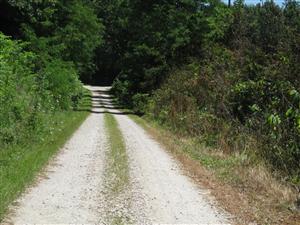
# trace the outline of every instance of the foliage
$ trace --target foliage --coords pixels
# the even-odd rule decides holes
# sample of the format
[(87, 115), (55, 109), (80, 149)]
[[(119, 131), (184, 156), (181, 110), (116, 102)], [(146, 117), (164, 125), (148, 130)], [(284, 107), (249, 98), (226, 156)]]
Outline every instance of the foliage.
[[(214, 11), (227, 13), (218, 13), (207, 20), (211, 31), (206, 34), (202, 57), (196, 59), (188, 66), (184, 66), (171, 72), (169, 77), (160, 88), (154, 92), (150, 106), (150, 112), (156, 119), (178, 131), (198, 136), (207, 143), (216, 145), (224, 149), (228, 148), (232, 151), (240, 151), (247, 148), (246, 140), (241, 134), (256, 138), (260, 144), (254, 153), (265, 159), (275, 169), (280, 171), (292, 181), (296, 182), (300, 174), (299, 162), (300, 158), (300, 141), (299, 118), (300, 103), (299, 94), (300, 87), (299, 72), (299, 51), (293, 51), (299, 44), (299, 25), (294, 18), (290, 21), (290, 15), (296, 16), (300, 19), (300, 6), (293, 1), (287, 1), (285, 7), (281, 8), (272, 2), (267, 2), (261, 6), (248, 6), (238, 3), (229, 11), (222, 6)], [(232, 15), (231, 19), (222, 20), (223, 15)]]
[(63, 58), (68, 61), (72, 61), (78, 69), (79, 73), (83, 76), (88, 76), (88, 73), (94, 72), (94, 66), (93, 61), (95, 50), (98, 46), (102, 44), (102, 37), (104, 28), (101, 22), (97, 17), (92, 7), (93, 6), (86, 5), (84, 1), (78, 1), (78, 0), (70, 3), (66, 6), (69, 12), (69, 15), (67, 19), (68, 23), (64, 27), (58, 28), (55, 34), (57, 38), (58, 43), (64, 43), (64, 48), (62, 52)]
[(79, 97), (82, 91), (82, 88), (76, 71), (72, 65), (59, 60), (53, 60), (47, 63), (45, 67), (36, 72), (35, 62), (37, 57), (34, 53), (24, 50), (24, 43), (10, 40), (9, 38), (0, 33), (0, 112), (0, 117), (1, 121), (0, 126), (1, 137), (0, 142), (0, 146), (16, 143), (30, 137), (30, 132), (37, 132), (43, 126), (42, 115), (55, 110), (60, 110), (71, 109), (72, 104), (76, 104), (75, 99)]
[(299, 77), (300, 47), (300, 4), (293, 0), (289, 0), (281, 7), (270, 1), (255, 5), (245, 5), (242, 0), (235, 1), (233, 6), (229, 8), (219, 1), (128, 1), (117, 0), (113, 1), (105, 1), (97, 6), (97, 11), (107, 28), (104, 38), (106, 45), (98, 51), (108, 57), (109, 65), (98, 64), (100, 70), (111, 72), (115, 79), (112, 90), (116, 95), (120, 102), (140, 113), (150, 113), (157, 119), (179, 132), (201, 137), (207, 144), (219, 145), (223, 148), (235, 150), (246, 148), (246, 136), (257, 139), (260, 147), (255, 150), (255, 154), (265, 159), (272, 168), (281, 172), (292, 180), (300, 174), (299, 99), (300, 82)]
[(137, 93), (139, 94), (135, 94), (132, 98), (132, 101), (133, 109), (135, 113), (143, 115), (144, 114), (147, 112), (147, 104), (149, 99), (149, 95), (147, 94), (143, 94)]
[[(93, 62), (95, 50), (101, 44), (104, 27), (94, 11), (94, 2), (82, 0), (62, 1), (58, 0), (48, 1), (20, 1), (8, 0), (0, 2), (1, 6), (8, 10), (4, 15), (5, 21), (17, 25), (13, 34), (13, 39), (22, 39), (18, 41), (14, 41), (0, 33), (0, 130), (0, 147), (18, 143), (28, 139), (38, 138), (38, 133), (44, 129), (45, 121), (45, 115), (50, 115), (55, 111), (71, 110), (76, 107), (82, 96), (82, 85), (78, 78), (84, 79), (95, 68)], [(0, 23), (0, 30), (7, 31), (7, 24)]]
[[(195, 55), (199, 54), (201, 39), (206, 28), (204, 21), (204, 14), (196, 9), (202, 5), (201, 1), (192, 1), (188, 0), (174, 1), (155, 1), (151, 2), (135, 1), (117, 1), (105, 1), (99, 8), (100, 16), (104, 15), (103, 20), (107, 27), (105, 40), (108, 47), (105, 48), (105, 56), (111, 58), (110, 67), (99, 65), (99, 69), (104, 71), (111, 70), (117, 78), (117, 84), (118, 88), (112, 89), (119, 97), (124, 93), (122, 99), (127, 98), (127, 103), (131, 103), (131, 97), (138, 92), (145, 94), (158, 87), (164, 78), (171, 66), (184, 61), (186, 56), (190, 55), (191, 51)], [(120, 87), (121, 84), (127, 85), (123, 88)], [(122, 91), (125, 87), (126, 92)]]
[(24, 132), (22, 130), (29, 126), (33, 126), (32, 122), (36, 119), (35, 112), (38, 105), (39, 101), (36, 97), (37, 89), (35, 81), (35, 75), (32, 70), (33, 66), (32, 62), (35, 57), (33, 53), (22, 51), (22, 46), (18, 43), (10, 40), (2, 34), (0, 32), (0, 108), (0, 134), (0, 143), (8, 143), (15, 142)]
[(66, 110), (71, 109), (74, 103), (76, 104), (81, 95), (82, 95), (81, 84), (78, 79), (77, 73), (72, 64), (64, 62), (60, 60), (54, 60), (46, 64), (45, 68), (40, 71), (40, 75), (39, 79), (44, 80), (44, 87), (53, 98), (53, 105), (57, 108)]
[[(90, 1), (81, 0), (63, 1), (59, 0), (47, 1), (18, 1), (8, 0), (8, 4), (19, 12), (18, 20), (22, 38), (29, 42), (29, 49), (39, 54), (41, 62), (48, 61), (49, 57), (59, 58), (65, 61), (72, 61), (80, 75), (82, 79), (95, 69), (93, 61), (95, 54), (95, 49), (102, 44), (102, 37), (104, 29), (100, 19), (97, 16), (94, 10), (94, 4)], [(11, 15), (11, 19), (13, 22), (16, 15)]]

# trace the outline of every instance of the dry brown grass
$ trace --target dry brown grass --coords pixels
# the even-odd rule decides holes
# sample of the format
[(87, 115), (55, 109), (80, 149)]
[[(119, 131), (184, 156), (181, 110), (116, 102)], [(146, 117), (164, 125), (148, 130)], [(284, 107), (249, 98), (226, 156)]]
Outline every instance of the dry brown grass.
[[(292, 210), (292, 205), (297, 197), (297, 192), (290, 187), (276, 179), (274, 175), (270, 173), (266, 167), (260, 163), (253, 163), (249, 160), (244, 163), (237, 163), (227, 171), (232, 179), (220, 177), (218, 169), (212, 168), (208, 168), (183, 150), (186, 146), (199, 148), (199, 145), (195, 145), (192, 140), (177, 136), (166, 130), (148, 123), (141, 119), (133, 116), (133, 119), (144, 127), (152, 136), (155, 139), (164, 145), (167, 150), (179, 161), (187, 175), (193, 178), (198, 185), (208, 188), (216, 199), (220, 207), (224, 209), (234, 216), (233, 221), (234, 224), (247, 224), (251, 223), (258, 224), (273, 224), (296, 225), (300, 225), (300, 213)], [(202, 145), (201, 150), (206, 154), (211, 154), (215, 157), (226, 160), (229, 156), (228, 149), (215, 151), (206, 151)]]

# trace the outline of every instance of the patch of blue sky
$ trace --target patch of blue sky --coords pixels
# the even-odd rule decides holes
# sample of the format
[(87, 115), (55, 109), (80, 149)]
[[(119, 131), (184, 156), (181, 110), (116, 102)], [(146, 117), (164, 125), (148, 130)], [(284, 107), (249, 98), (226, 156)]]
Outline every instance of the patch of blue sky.
[[(246, 5), (247, 4), (250, 4), (255, 5), (262, 2), (265, 2), (265, 0), (264, 1), (262, 0), (245, 0)], [(285, 0), (274, 0), (275, 3), (281, 6), (282, 5), (284, 4)], [(223, 2), (228, 3), (228, 0), (222, 0)], [(235, 2), (233, 1), (235, 0), (231, 0), (231, 3)]]

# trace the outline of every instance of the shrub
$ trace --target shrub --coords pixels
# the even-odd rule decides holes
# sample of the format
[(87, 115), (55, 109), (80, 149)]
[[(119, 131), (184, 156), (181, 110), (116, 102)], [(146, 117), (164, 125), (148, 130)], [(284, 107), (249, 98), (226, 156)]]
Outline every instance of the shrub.
[(140, 93), (136, 94), (132, 97), (132, 101), (133, 107), (132, 107), (135, 113), (142, 115), (146, 113), (147, 111), (147, 107), (146, 109), (148, 102), (149, 98), (149, 94), (145, 94)]
[(35, 64), (39, 57), (31, 52), (24, 50), (25, 44), (20, 42), (10, 40), (9, 38), (0, 33), (0, 146), (19, 143), (23, 140), (33, 138), (32, 132), (36, 133), (43, 129), (44, 119), (46, 119), (45, 115), (50, 112), (62, 110), (68, 110), (75, 106), (82, 93), (82, 86), (78, 79), (77, 73), (72, 64), (59, 60), (52, 59), (51, 61), (47, 62), (45, 66), (41, 68)]
[(73, 103), (79, 98), (82, 93), (82, 86), (78, 79), (78, 76), (76, 71), (71, 63), (67, 63), (63, 61), (56, 59), (46, 64), (45, 68), (40, 71), (42, 78), (45, 83), (44, 87), (52, 97), (53, 99), (53, 105), (58, 109), (62, 109), (66, 110), (70, 109), (74, 106)]
[(24, 130), (28, 125), (32, 126), (31, 121), (33, 121), (39, 100), (38, 95), (36, 95), (37, 86), (35, 82), (36, 75), (33, 71), (33, 60), (35, 56), (32, 52), (26, 52), (22, 50), (22, 44), (11, 40), (2, 34), (0, 32), (0, 143), (13, 143), (20, 139), (24, 134)]
[(120, 104), (127, 106), (131, 106), (131, 100), (130, 102), (131, 97), (130, 90), (129, 92), (129, 87), (130, 83), (127, 81), (122, 81), (118, 79), (116, 79), (113, 84), (112, 87), (111, 91), (113, 92), (115, 96), (118, 100)]
[[(299, 114), (300, 95), (295, 86), (288, 81), (284, 80), (277, 74), (272, 72), (269, 68), (265, 68), (269, 77), (273, 74), (272, 80), (262, 71), (258, 74), (261, 78), (254, 80), (245, 80), (240, 70), (233, 67), (225, 69), (226, 65), (222, 61), (223, 56), (215, 54), (215, 60), (205, 61), (188, 65), (173, 71), (160, 89), (156, 90), (151, 98), (148, 109), (153, 118), (170, 127), (177, 132), (197, 137), (207, 144), (230, 152), (239, 151), (250, 151), (247, 141), (256, 138), (258, 145), (247, 154), (255, 154), (264, 159), (275, 169), (288, 176), (293, 180), (299, 176), (300, 143)], [(232, 70), (232, 74), (227, 73)]]

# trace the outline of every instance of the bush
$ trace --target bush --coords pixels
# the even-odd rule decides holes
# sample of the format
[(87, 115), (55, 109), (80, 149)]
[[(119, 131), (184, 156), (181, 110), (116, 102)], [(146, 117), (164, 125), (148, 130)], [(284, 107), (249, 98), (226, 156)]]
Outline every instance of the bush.
[(273, 75), (272, 79), (262, 72), (259, 73), (260, 79), (254, 80), (244, 80), (243, 75), (239, 69), (234, 67), (227, 67), (223, 60), (224, 54), (219, 55), (215, 54), (214, 60), (193, 63), (173, 71), (160, 89), (156, 90), (151, 98), (148, 109), (153, 118), (170, 127), (176, 132), (197, 137), (207, 144), (228, 151), (250, 151), (247, 141), (256, 137), (257, 143), (256, 149), (252, 149), (248, 154), (255, 154), (263, 158), (275, 169), (295, 180), (300, 174), (299, 168), (300, 152), (299, 106), (300, 102), (299, 93), (296, 87), (288, 81), (281, 78), (279, 74), (273, 73), (270, 68), (265, 67), (269, 76)]
[(131, 94), (129, 90), (129, 85), (130, 85), (128, 81), (122, 81), (118, 79), (116, 79), (113, 84), (111, 89), (112, 93), (114, 93), (115, 96), (118, 100), (121, 105), (127, 106), (131, 107)]
[(44, 82), (45, 82), (44, 87), (48, 93), (52, 96), (53, 100), (53, 104), (56, 109), (60, 109), (69, 110), (74, 106), (73, 103), (79, 98), (82, 93), (82, 86), (79, 80), (78, 81), (78, 76), (76, 71), (71, 63), (67, 63), (60, 60), (54, 60), (46, 64), (45, 68), (40, 71), (40, 74)]
[(32, 127), (31, 121), (35, 119), (37, 107), (39, 103), (39, 99), (37, 93), (36, 75), (33, 71), (33, 60), (35, 56), (33, 53), (22, 51), (22, 43), (15, 42), (9, 39), (0, 33), (0, 134), (0, 143), (13, 143), (20, 139), (25, 134), (24, 130), (26, 126)]
[(139, 93), (137, 94), (135, 94), (132, 98), (133, 111), (138, 114), (141, 115), (145, 114), (148, 110), (147, 111), (147, 106), (149, 98), (149, 94), (145, 94)]
[(82, 86), (78, 79), (77, 73), (71, 63), (64, 62), (60, 60), (52, 60), (45, 65), (45, 67), (38, 69), (40, 67), (35, 64), (39, 56), (24, 50), (24, 43), (10, 40), (9, 38), (0, 33), (0, 146), (19, 143), (24, 140), (33, 138), (32, 132), (38, 132), (43, 126), (43, 119), (46, 119), (45, 115), (50, 112), (62, 110), (68, 110), (75, 106), (82, 92)]

